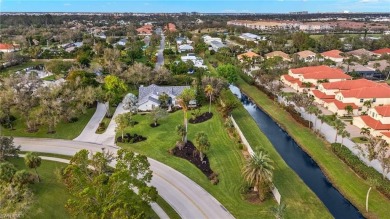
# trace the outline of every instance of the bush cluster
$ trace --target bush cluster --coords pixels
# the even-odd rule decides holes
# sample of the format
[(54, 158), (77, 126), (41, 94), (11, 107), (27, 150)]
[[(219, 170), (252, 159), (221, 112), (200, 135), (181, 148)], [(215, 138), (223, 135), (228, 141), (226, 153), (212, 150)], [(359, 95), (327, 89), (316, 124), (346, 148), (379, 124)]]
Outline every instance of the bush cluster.
[(254, 85), (255, 83), (255, 82), (254, 78), (250, 76), (242, 71), (238, 71), (239, 76), (247, 83), (250, 85)]
[[(309, 127), (309, 121), (301, 117), (301, 114), (294, 109), (293, 105), (288, 105), (290, 106), (286, 106), (285, 108), (288, 113), (290, 113), (290, 114), (294, 119), (295, 120), (299, 123), (305, 126), (305, 127)], [(310, 121), (310, 127), (314, 126), (313, 125), (312, 121), (311, 123)]]
[(372, 179), (378, 182), (377, 189), (380, 192), (388, 198), (390, 198), (390, 182), (387, 178), (383, 178), (383, 176), (372, 167), (369, 167), (364, 163), (346, 147), (341, 145), (340, 143), (332, 143), (331, 146), (333, 152), (345, 163), (358, 175), (362, 178), (366, 180), (368, 179)]

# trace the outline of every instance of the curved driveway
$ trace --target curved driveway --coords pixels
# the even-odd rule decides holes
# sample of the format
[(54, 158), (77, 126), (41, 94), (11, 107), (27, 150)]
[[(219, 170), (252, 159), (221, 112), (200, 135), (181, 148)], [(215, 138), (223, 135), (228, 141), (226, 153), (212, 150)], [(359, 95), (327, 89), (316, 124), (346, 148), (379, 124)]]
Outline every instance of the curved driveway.
[[(234, 218), (217, 200), (206, 191), (190, 179), (172, 168), (155, 160), (149, 158), (150, 166), (153, 172), (153, 176), (151, 184), (156, 187), (161, 197), (171, 205), (182, 218), (193, 218), (199, 219), (203, 218), (218, 219), (227, 219)], [(14, 138), (15, 145), (21, 145), (21, 149), (24, 151), (30, 151), (68, 155), (73, 155), (81, 149), (86, 149), (93, 152), (101, 151), (103, 148), (114, 153), (119, 149), (118, 147), (92, 143), (67, 140), (53, 139), (21, 138)]]

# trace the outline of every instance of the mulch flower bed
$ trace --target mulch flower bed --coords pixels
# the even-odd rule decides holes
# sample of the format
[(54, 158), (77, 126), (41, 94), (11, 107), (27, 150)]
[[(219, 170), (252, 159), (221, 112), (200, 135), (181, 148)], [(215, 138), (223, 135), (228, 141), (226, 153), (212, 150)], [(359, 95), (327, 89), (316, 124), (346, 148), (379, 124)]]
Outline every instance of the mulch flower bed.
[(200, 159), (199, 154), (194, 152), (196, 149), (194, 145), (191, 141), (188, 141), (185, 145), (181, 151), (177, 146), (173, 149), (172, 150), (172, 154), (175, 156), (185, 159), (189, 161), (197, 167), (208, 177), (212, 176), (213, 172), (210, 167), (210, 164), (207, 156), (204, 157), (203, 162)]
[(135, 143), (143, 141), (145, 141), (147, 138), (141, 135), (136, 135), (138, 134), (131, 135), (130, 133), (126, 133), (124, 136), (123, 140), (122, 137), (122, 136), (117, 137), (117, 142), (130, 143)]
[(195, 119), (191, 118), (189, 121), (189, 123), (194, 124), (201, 123), (206, 121), (212, 118), (213, 117), (213, 113), (206, 112), (202, 114), (201, 115), (196, 117)]

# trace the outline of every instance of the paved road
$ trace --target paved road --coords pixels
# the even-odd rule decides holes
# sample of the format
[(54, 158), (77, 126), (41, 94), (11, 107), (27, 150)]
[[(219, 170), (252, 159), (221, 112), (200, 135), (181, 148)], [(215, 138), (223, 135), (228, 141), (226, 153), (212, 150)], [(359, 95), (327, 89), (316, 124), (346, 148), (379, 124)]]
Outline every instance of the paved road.
[[(182, 218), (194, 218), (199, 219), (203, 218), (218, 219), (227, 219), (234, 218), (217, 200), (206, 191), (190, 179), (177, 171), (159, 162), (149, 158), (149, 160), (153, 174), (151, 184), (156, 187), (161, 197), (171, 205)], [(86, 149), (93, 152), (99, 151), (103, 148), (114, 153), (118, 150), (118, 147), (106, 145), (84, 142), (79, 142), (67, 140), (51, 139), (19, 138), (14, 139), (16, 145), (22, 145), (21, 149), (24, 151), (32, 151), (68, 155), (73, 155), (81, 149)]]
[(157, 61), (156, 64), (155, 69), (157, 69), (164, 65), (164, 59), (163, 52), (165, 48), (165, 36), (163, 35), (161, 35), (160, 48), (158, 51)]

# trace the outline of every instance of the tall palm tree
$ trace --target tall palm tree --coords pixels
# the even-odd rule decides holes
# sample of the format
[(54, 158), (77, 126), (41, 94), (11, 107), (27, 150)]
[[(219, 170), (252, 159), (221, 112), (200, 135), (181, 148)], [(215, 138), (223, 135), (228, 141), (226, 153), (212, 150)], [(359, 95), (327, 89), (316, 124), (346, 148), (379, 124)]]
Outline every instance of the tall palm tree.
[(273, 162), (268, 155), (268, 154), (263, 151), (261, 151), (256, 154), (252, 154), (250, 159), (247, 160), (242, 170), (242, 173), (246, 181), (247, 181), (254, 187), (254, 191), (256, 191), (259, 193), (259, 197), (262, 202), (265, 198), (265, 193), (270, 190), (269, 186), (272, 182), (274, 166), (273, 168)]
[(369, 136), (371, 132), (370, 133), (370, 128), (366, 127), (362, 127), (364, 128), (361, 128), (360, 134), (367, 136)]
[(177, 97), (177, 101), (180, 106), (181, 107), (184, 114), (184, 119), (185, 133), (184, 142), (187, 143), (188, 124), (188, 120), (187, 116), (188, 112), (189, 104), (190, 101), (195, 99), (195, 92), (194, 90), (190, 88), (187, 88), (182, 91), (182, 93)]
[(209, 97), (209, 114), (211, 111), (211, 103), (214, 92), (214, 87), (213, 89), (212, 85), (208, 84), (205, 88), (205, 92), (207, 97)]
[(350, 137), (350, 133), (346, 130), (342, 130), (341, 133), (341, 137), (342, 137), (341, 141), (341, 145), (343, 145), (343, 139), (345, 138), (349, 138)]
[(34, 153), (29, 152), (29, 153), (26, 154), (24, 158), (25, 163), (29, 168), (34, 169), (38, 177), (38, 182), (40, 182), (40, 178), (38, 172), (37, 173), (37, 169), (41, 164), (41, 157), (38, 156)]
[(334, 126), (336, 130), (335, 139), (335, 143), (337, 143), (337, 139), (338, 133), (339, 135), (342, 131), (343, 130), (345, 129), (345, 125), (340, 119), (336, 119), (333, 123), (333, 127)]

